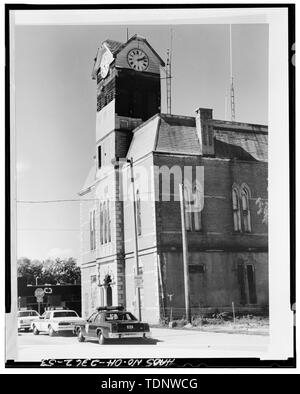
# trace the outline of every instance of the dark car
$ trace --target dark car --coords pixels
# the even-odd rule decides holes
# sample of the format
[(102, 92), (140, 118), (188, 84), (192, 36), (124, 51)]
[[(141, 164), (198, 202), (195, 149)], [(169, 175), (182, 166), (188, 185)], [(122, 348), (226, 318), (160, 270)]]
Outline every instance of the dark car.
[(109, 339), (139, 338), (143, 338), (145, 339), (151, 337), (149, 324), (138, 321), (132, 314), (132, 312), (124, 311), (123, 307), (100, 307), (87, 319), (85, 323), (80, 323), (75, 326), (75, 331), (77, 335), (79, 342), (82, 342), (86, 339), (98, 339), (99, 344), (104, 344)]

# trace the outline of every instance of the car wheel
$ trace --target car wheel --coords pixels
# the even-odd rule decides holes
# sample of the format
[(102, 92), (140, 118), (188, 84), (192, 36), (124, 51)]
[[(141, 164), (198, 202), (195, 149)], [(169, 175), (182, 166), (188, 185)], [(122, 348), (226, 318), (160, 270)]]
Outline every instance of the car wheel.
[(49, 328), (49, 336), (53, 337), (55, 334), (55, 332), (51, 326)]
[(33, 328), (33, 333), (34, 335), (38, 335), (39, 333), (38, 329), (37, 329), (35, 325)]
[(101, 330), (98, 334), (98, 342), (100, 345), (104, 345), (105, 343), (105, 338), (102, 333)]
[(79, 342), (84, 342), (85, 340), (85, 338), (82, 333), (81, 329), (78, 329), (77, 333), (77, 337)]

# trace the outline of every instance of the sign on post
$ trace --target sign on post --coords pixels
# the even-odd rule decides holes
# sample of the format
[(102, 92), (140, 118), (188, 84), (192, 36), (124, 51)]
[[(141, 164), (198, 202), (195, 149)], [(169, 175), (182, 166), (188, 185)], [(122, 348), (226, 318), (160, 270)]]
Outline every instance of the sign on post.
[(36, 298), (41, 297), (43, 297), (45, 293), (44, 291), (45, 290), (41, 288), (37, 288), (34, 293), (34, 294)]
[(143, 288), (143, 280), (142, 275), (135, 275), (134, 279), (135, 283), (135, 287), (138, 288)]
[(34, 293), (35, 296), (38, 304), (38, 312), (40, 315), (40, 305), (43, 301), (43, 298), (45, 293), (43, 289), (41, 288), (37, 288)]

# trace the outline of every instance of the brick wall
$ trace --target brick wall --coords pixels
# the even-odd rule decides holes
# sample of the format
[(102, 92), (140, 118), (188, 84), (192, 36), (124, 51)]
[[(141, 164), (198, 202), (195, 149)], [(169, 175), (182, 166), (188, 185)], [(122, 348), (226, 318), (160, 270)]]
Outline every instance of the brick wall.
[[(255, 306), (268, 307), (268, 258), (267, 253), (258, 253), (242, 252), (238, 253), (222, 252), (191, 252), (189, 255), (189, 264), (193, 266), (200, 265), (204, 267), (202, 273), (190, 273), (191, 307), (196, 308), (206, 308), (221, 309), (225, 307), (231, 307), (233, 301), (237, 308), (246, 307), (241, 302), (240, 287), (237, 270), (237, 264), (252, 265), (254, 269), (257, 302)], [(165, 288), (165, 294), (173, 294), (172, 303), (166, 296), (166, 308), (172, 306), (177, 309), (177, 313), (184, 313), (184, 281), (183, 272), (182, 253), (176, 252), (168, 252), (163, 254), (163, 268)], [(247, 277), (245, 277), (246, 280), (245, 287), (246, 294), (249, 290), (248, 289)], [(251, 304), (247, 301), (246, 305), (251, 308)]]
[[(184, 156), (154, 155), (154, 164), (160, 166), (165, 165), (171, 167), (177, 164), (183, 171), (184, 166), (204, 166), (204, 208), (202, 214), (202, 232), (188, 232), (189, 247), (203, 250), (208, 249), (245, 250), (249, 248), (257, 248), (261, 250), (268, 250), (267, 224), (262, 223), (262, 218), (257, 213), (258, 209), (256, 202), (258, 197), (267, 198), (267, 164), (259, 162), (245, 162), (233, 160), (226, 160)], [(181, 247), (181, 222), (179, 201), (174, 201), (172, 197), (170, 201), (161, 201), (156, 204), (156, 215), (158, 226), (159, 242), (162, 247), (175, 246)], [(233, 225), (232, 196), (232, 187), (234, 183), (241, 186), (244, 182), (248, 185), (251, 191), (250, 201), (251, 221), (252, 232), (238, 234), (234, 232)], [(177, 184), (174, 188), (176, 194), (178, 188)]]

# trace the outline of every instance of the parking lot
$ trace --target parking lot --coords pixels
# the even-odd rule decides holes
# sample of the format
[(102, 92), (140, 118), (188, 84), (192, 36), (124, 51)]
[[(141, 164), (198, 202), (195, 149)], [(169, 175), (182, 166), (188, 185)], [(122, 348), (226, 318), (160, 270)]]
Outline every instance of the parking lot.
[(151, 328), (153, 339), (145, 342), (139, 339), (115, 340), (103, 345), (99, 345), (97, 341), (86, 341), (80, 344), (76, 337), (71, 335), (65, 335), (50, 337), (46, 334), (41, 333), (36, 336), (29, 332), (20, 332), (18, 336), (18, 361), (40, 361), (44, 359), (92, 358), (177, 358), (194, 357), (198, 358), (213, 357), (220, 357), (220, 351), (224, 357), (256, 357), (263, 354), (267, 351), (269, 336), (204, 332), (193, 330), (174, 329), (162, 328)]

